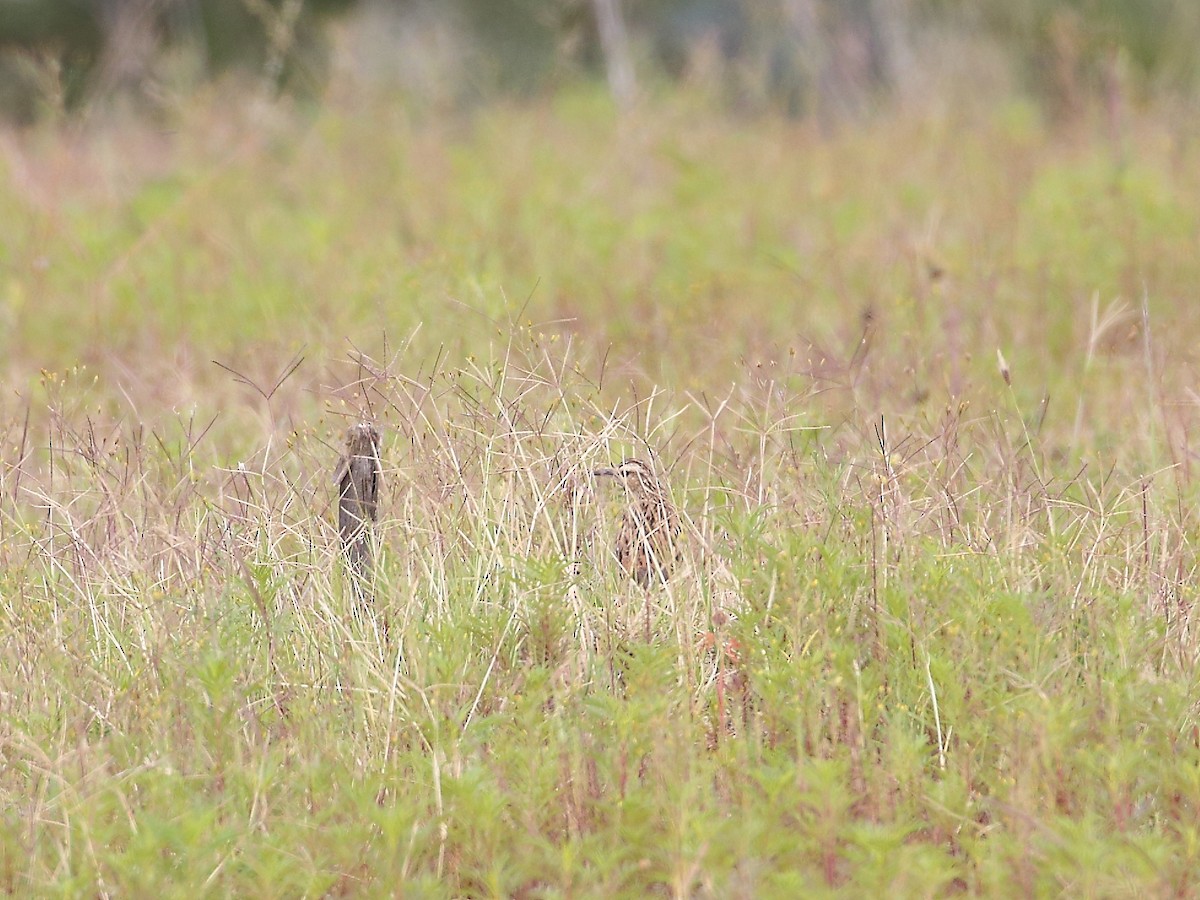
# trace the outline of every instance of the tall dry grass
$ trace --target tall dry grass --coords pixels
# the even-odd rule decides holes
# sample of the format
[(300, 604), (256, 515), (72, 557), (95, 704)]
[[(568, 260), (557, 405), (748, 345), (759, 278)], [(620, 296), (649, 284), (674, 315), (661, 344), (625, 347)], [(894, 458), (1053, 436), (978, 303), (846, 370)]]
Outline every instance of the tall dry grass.
[[(2, 290), (6, 397), (0, 418), (0, 627), (4, 819), (0, 884), (18, 892), (139, 893), (171, 886), (216, 893), (639, 893), (755, 895), (801, 891), (1180, 893), (1193, 889), (1196, 757), (1192, 424), (1194, 170), (1189, 146), (1156, 121), (1140, 123), (1133, 162), (1113, 162), (1104, 145), (1056, 139), (1018, 102), (985, 117), (884, 120), (829, 138), (790, 122), (733, 123), (670, 103), (614, 125), (592, 96), (566, 94), (551, 104), (493, 109), (441, 126), (381, 104), (370, 118), (327, 112), (302, 131), (281, 125), (214, 152), (223, 121), (189, 123), (160, 178), (123, 193), (62, 194), (45, 206), (10, 177), (0, 227), (12, 266)], [(590, 470), (628, 455), (653, 457), (686, 521), (685, 566), (651, 601), (651, 640), (644, 639), (641, 590), (621, 576), (608, 551), (620, 500), (595, 489)], [(331, 480), (344, 424), (367, 418), (385, 431), (375, 615), (357, 616), (338, 552)]]

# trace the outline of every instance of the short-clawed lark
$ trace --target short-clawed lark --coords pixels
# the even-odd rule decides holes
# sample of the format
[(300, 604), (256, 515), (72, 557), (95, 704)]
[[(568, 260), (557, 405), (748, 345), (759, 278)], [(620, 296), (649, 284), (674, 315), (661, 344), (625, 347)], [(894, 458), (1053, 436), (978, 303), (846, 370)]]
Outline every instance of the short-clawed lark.
[(377, 519), (379, 494), (382, 478), (380, 458), (380, 433), (372, 423), (363, 422), (349, 427), (346, 436), (346, 451), (336, 467), (334, 480), (338, 490), (338, 525), (344, 552), (355, 583), (356, 591), (363, 600), (370, 596), (369, 587), (373, 572), (373, 551), (370, 530)]
[(618, 529), (614, 551), (621, 568), (643, 588), (649, 589), (653, 584), (666, 581), (680, 557), (679, 540), (681, 529), (678, 513), (649, 465), (638, 459), (627, 459), (617, 466), (596, 468), (593, 474), (597, 477), (614, 477), (623, 485), (628, 502)]

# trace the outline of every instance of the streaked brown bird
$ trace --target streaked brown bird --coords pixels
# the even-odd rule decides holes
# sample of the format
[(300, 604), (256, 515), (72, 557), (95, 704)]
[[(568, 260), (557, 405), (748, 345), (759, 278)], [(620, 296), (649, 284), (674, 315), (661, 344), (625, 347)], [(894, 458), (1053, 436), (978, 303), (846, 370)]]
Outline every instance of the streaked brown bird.
[(614, 551), (621, 568), (643, 588), (648, 590), (653, 584), (666, 581), (681, 556), (679, 545), (681, 527), (678, 514), (650, 465), (642, 460), (631, 458), (614, 467), (602, 467), (594, 470), (595, 477), (615, 477), (623, 486), (628, 502), (617, 532)]
[(370, 530), (377, 519), (379, 493), (382, 480), (380, 457), (380, 433), (372, 423), (364, 422), (349, 427), (346, 436), (346, 451), (336, 467), (334, 478), (338, 491), (338, 525), (344, 551), (360, 597), (368, 596), (367, 588), (373, 573), (373, 555)]

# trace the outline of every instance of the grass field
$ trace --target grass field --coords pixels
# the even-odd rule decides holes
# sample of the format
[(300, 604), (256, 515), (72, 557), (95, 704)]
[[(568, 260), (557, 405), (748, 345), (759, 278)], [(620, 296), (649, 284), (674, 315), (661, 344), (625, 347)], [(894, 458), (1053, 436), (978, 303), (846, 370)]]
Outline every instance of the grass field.
[[(1192, 437), (1200, 422), (1200, 144), (1166, 116), (1134, 121), (1116, 143), (1103, 128), (1051, 132), (1034, 107), (1015, 101), (981, 113), (895, 114), (823, 134), (803, 122), (718, 115), (685, 98), (655, 100), (618, 122), (600, 94), (566, 91), (552, 99), (440, 119), (377, 100), (338, 103), (310, 120), (242, 116), (201, 100), (173, 131), (44, 129), (4, 136), (0, 189), (0, 891), (83, 896), (938, 896), (1191, 896), (1200, 890), (1200, 636), (1192, 626), (1200, 523)], [(629, 454), (654, 459), (687, 521), (684, 565), (647, 599), (617, 572), (608, 550), (620, 497), (588, 474)], [(384, 429), (379, 571), (373, 614), (355, 615), (334, 532), (332, 475), (345, 425), (365, 417)]]

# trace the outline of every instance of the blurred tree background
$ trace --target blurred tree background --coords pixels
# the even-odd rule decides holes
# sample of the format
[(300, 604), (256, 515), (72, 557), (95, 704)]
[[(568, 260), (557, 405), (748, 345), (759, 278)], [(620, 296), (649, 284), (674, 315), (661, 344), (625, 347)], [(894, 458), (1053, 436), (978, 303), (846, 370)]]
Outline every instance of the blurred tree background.
[(269, 91), (316, 99), (328, 79), (334, 23), (350, 23), (351, 64), (370, 75), (393, 80), (406, 90), (439, 102), (472, 103), (498, 93), (533, 94), (578, 78), (607, 78), (618, 104), (667, 83), (689, 82), (712, 88), (718, 101), (740, 111), (771, 109), (832, 119), (854, 115), (890, 99), (921, 95), (965, 62), (985, 79), (1007, 79), (1039, 100), (1052, 114), (1069, 118), (1092, 101), (1165, 92), (1185, 97), (1197, 86), (1196, 47), (1200, 42), (1200, 4), (1192, 0), (0, 0), (0, 112), (9, 119), (29, 123), (49, 111), (76, 112), (120, 97), (151, 110), (163, 108), (197, 86), (232, 71), (248, 75)]

